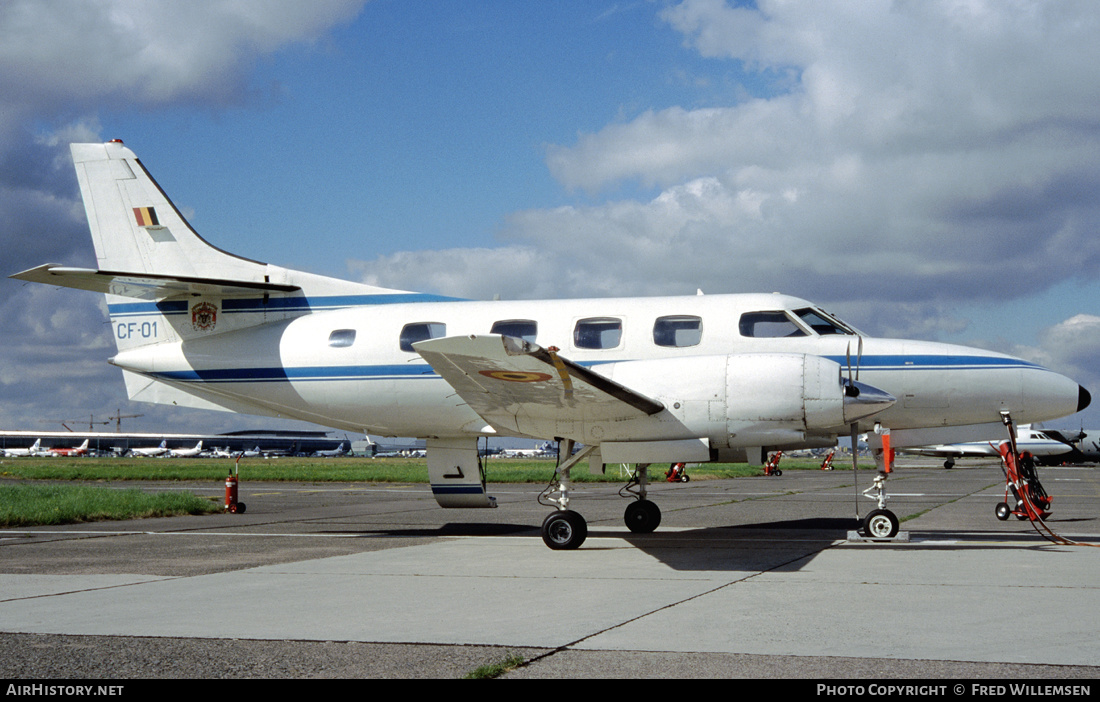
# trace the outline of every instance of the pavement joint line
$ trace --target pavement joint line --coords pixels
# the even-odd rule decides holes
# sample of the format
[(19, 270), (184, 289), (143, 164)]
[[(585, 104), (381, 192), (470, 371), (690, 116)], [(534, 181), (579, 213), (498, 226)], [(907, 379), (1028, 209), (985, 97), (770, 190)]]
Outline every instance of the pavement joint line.
[(812, 558), (838, 544), (835, 543), (808, 554), (803, 554), (768, 568), (751, 573), (723, 583), (712, 588), (674, 602), (670, 602), (658, 607), (597, 631), (591, 632), (575, 640), (565, 644), (523, 663), (522, 667), (545, 659), (556, 654), (570, 650), (579, 644), (592, 638), (623, 627), (655, 614), (748, 581), (757, 577), (788, 566), (798, 561)]
[(36, 595), (31, 595), (4, 599), (0, 599), (0, 602), (13, 602), (49, 598), (53, 597), (70, 595), (79, 593), (100, 591), (146, 584), (163, 582), (182, 579), (189, 576), (176, 576), (160, 577), (152, 576), (151, 579), (93, 587), (82, 588), (66, 591), (53, 592)]

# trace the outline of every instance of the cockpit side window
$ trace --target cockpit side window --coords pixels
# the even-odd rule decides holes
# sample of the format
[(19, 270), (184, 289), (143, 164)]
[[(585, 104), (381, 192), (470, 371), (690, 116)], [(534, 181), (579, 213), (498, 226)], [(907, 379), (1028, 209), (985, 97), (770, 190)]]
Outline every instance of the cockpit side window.
[(855, 332), (842, 323), (828, 316), (823, 312), (809, 308), (802, 308), (804, 309), (795, 310), (795, 314), (818, 335), (851, 335)]
[(807, 335), (805, 331), (796, 324), (782, 311), (762, 311), (742, 314), (739, 324), (740, 334), (745, 337), (759, 338), (803, 337)]

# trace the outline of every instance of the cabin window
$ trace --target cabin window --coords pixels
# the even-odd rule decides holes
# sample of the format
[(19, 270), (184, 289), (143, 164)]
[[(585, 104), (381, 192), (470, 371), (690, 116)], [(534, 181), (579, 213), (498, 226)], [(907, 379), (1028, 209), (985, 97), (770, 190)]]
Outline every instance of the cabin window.
[(349, 347), (353, 345), (357, 332), (353, 329), (338, 329), (331, 332), (329, 336), (328, 343), (330, 347), (337, 348)]
[(537, 334), (537, 322), (530, 320), (507, 320), (494, 322), (490, 333), (519, 338), (534, 344)]
[(446, 325), (442, 323), (415, 323), (405, 325), (402, 330), (400, 336), (400, 347), (402, 351), (415, 352), (411, 344), (421, 341), (434, 338), (440, 338), (446, 336)]
[(653, 340), (656, 345), (663, 347), (687, 347), (699, 345), (701, 338), (701, 318), (694, 316), (665, 316), (657, 319), (654, 324), (653, 331)]
[(577, 348), (590, 349), (611, 349), (619, 346), (622, 338), (622, 320), (615, 318), (590, 318), (579, 320), (576, 324), (574, 332), (574, 343)]
[(782, 311), (762, 311), (742, 314), (739, 324), (740, 334), (745, 337), (760, 338), (799, 337), (808, 335)]

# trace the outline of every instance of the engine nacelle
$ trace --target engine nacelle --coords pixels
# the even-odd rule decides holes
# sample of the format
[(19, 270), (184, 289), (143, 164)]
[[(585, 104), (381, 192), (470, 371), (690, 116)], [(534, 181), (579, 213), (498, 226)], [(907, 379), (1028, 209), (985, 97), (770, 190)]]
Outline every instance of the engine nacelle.
[(844, 396), (840, 365), (823, 357), (803, 354), (734, 354), (726, 357), (726, 426), (728, 446), (786, 445), (802, 442), (807, 433), (820, 433), (846, 425)]
[(770, 446), (821, 445), (822, 440), (843, 431), (856, 420), (881, 412), (896, 403), (891, 395), (861, 383), (847, 384), (839, 364), (816, 355), (785, 353), (750, 353), (618, 363), (596, 368), (616, 381), (662, 402), (666, 408), (658, 426), (649, 428), (650, 436), (635, 436), (635, 440), (675, 440), (685, 436), (706, 438), (711, 449)]

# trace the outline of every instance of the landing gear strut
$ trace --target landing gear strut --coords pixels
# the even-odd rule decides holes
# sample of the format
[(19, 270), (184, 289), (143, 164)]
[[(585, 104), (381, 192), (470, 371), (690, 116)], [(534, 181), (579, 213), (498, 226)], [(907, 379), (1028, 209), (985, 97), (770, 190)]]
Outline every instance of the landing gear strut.
[(873, 510), (865, 516), (862, 522), (862, 530), (867, 537), (885, 539), (895, 537), (899, 530), (900, 522), (896, 515), (885, 507), (886, 502), (889, 498), (885, 490), (886, 473), (879, 473), (875, 478), (871, 487), (863, 491), (863, 495), (877, 501), (878, 508)]

